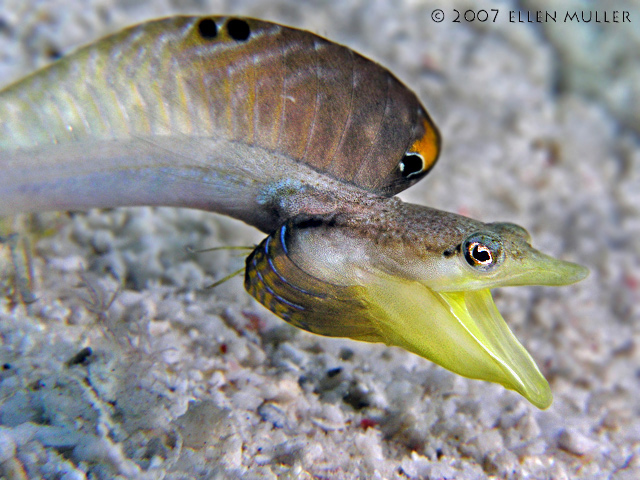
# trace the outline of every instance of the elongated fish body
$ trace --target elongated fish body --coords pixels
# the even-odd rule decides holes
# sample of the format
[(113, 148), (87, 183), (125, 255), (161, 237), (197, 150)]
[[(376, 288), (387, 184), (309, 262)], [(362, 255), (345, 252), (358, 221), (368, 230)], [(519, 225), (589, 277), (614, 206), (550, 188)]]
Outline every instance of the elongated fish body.
[[(268, 232), (284, 221), (274, 212), (273, 197), (281, 202), (289, 193), (322, 185), (325, 190), (340, 191), (336, 186), (325, 186), (336, 178), (345, 186), (388, 197), (421, 179), (437, 159), (438, 132), (416, 97), (385, 69), (344, 47), (307, 32), (257, 20), (219, 17), (175, 17), (138, 25), (84, 48), (3, 91), (0, 95), (0, 167), (4, 172), (0, 182), (0, 213), (129, 205), (167, 205), (193, 207), (228, 214)], [(401, 163), (406, 153), (411, 162)]]
[(422, 206), (404, 203), (392, 196), (424, 177), (436, 162), (441, 145), (438, 131), (416, 96), (384, 68), (346, 48), (311, 33), (253, 19), (218, 17), (173, 17), (134, 26), (80, 50), (0, 92), (0, 214), (132, 205), (161, 205), (197, 208), (231, 215), (269, 234), (246, 259), (245, 288), (264, 306), (293, 325), (320, 334), (400, 346), (467, 377), (495, 382), (518, 392), (541, 409), (551, 405), (551, 389), (530, 356), (509, 330), (492, 301), (490, 289), (498, 286), (570, 284), (587, 276), (583, 267), (546, 256), (531, 247), (530, 235), (522, 227), (506, 223), (485, 223)]

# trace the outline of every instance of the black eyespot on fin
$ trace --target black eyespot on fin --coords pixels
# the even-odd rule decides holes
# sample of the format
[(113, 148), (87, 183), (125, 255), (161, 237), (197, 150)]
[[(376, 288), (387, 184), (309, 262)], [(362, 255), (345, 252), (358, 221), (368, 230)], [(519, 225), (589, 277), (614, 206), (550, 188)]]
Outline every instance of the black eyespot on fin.
[(239, 41), (246, 41), (249, 37), (251, 33), (250, 28), (248, 24), (245, 20), (239, 19), (231, 19), (227, 22), (226, 26), (229, 36), (233, 39)]
[(399, 167), (403, 177), (406, 178), (410, 178), (414, 176), (423, 172), (424, 168), (424, 160), (421, 154), (415, 153), (406, 153), (401, 160), (399, 164)]
[(198, 31), (202, 38), (208, 40), (213, 39), (217, 36), (218, 32), (217, 26), (214, 20), (206, 18), (201, 20), (198, 24)]

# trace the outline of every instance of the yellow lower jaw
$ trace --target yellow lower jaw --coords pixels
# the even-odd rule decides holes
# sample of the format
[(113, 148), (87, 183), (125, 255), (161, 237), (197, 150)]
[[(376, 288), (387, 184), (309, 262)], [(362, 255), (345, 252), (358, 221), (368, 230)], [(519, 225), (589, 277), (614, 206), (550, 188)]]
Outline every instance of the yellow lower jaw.
[(508, 389), (515, 390), (537, 407), (543, 410), (552, 404), (552, 396), (549, 385), (528, 353), (511, 332), (496, 307), (489, 290), (482, 290), (458, 292), (435, 292), (416, 282), (400, 281), (394, 277), (387, 277), (382, 281), (367, 285), (366, 301), (372, 309), (371, 316), (386, 343), (404, 348), (465, 377), (498, 383)]
[(371, 342), (380, 342), (404, 348), (463, 376), (497, 383), (518, 392), (539, 408), (548, 408), (552, 400), (549, 386), (532, 359), (510, 331), (496, 308), (489, 289), (454, 292), (436, 292), (419, 283), (376, 270), (359, 270), (357, 285), (344, 286), (328, 283), (308, 274), (292, 261), (277, 235), (264, 240), (248, 258), (245, 285), (247, 291), (272, 312), (294, 325), (320, 335), (344, 337)]

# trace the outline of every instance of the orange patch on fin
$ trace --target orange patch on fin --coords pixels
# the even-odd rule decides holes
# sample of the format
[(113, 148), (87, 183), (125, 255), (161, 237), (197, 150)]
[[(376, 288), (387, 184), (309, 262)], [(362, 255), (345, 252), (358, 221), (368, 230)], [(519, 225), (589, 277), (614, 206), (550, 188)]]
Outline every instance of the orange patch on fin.
[(422, 156), (424, 163), (422, 172), (425, 172), (431, 169), (437, 160), (440, 152), (440, 136), (438, 131), (434, 125), (427, 119), (423, 119), (423, 125), (425, 132), (423, 136), (414, 142), (408, 150), (408, 153), (416, 153)]

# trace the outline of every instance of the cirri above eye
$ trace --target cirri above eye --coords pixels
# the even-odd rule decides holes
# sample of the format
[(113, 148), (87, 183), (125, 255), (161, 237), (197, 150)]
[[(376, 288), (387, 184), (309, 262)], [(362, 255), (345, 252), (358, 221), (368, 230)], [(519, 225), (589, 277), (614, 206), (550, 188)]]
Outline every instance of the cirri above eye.
[(475, 269), (482, 272), (487, 272), (491, 270), (502, 261), (504, 255), (500, 241), (486, 234), (473, 234), (464, 241), (462, 249), (466, 262)]

